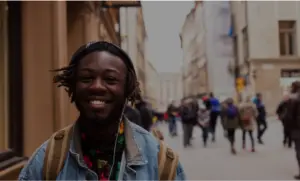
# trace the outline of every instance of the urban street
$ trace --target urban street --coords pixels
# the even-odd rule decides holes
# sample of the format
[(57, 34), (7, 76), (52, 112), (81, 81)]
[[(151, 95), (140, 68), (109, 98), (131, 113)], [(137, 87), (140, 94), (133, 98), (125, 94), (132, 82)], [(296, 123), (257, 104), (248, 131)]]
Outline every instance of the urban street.
[[(177, 162), (172, 162), (172, 167), (162, 167), (162, 163), (171, 161), (149, 150), (157, 150), (157, 143), (143, 134), (145, 130), (162, 139), (160, 132), (155, 130), (157, 124), (168, 145), (178, 153), (188, 180), (300, 180), (300, 131), (300, 27), (299, 3), (295, 1), (188, 1), (168, 2), (129, 0), (131, 1), (102, 1), (0, 1), (0, 180), (152, 180), (185, 180), (175, 169)], [(246, 132), (247, 147), (243, 149), (242, 136)], [(207, 131), (218, 133), (207, 141)], [(134, 164), (142, 166), (136, 169)], [(223, 129), (227, 130), (227, 138)], [(202, 133), (205, 141), (203, 145)]]
[[(180, 155), (180, 159), (184, 167), (186, 174), (188, 180), (287, 180), (294, 179), (291, 177), (297, 173), (297, 164), (295, 158), (295, 153), (293, 149), (284, 148), (282, 144), (282, 126), (280, 122), (274, 119), (269, 119), (269, 127), (264, 137), (265, 145), (257, 145), (257, 151), (253, 153), (249, 151), (251, 149), (242, 150), (241, 145), (241, 131), (237, 131), (236, 140), (237, 155), (233, 156), (229, 150), (229, 143), (223, 136), (223, 131), (220, 125), (218, 127), (218, 133), (216, 143), (210, 143), (207, 148), (203, 148), (201, 137), (201, 129), (194, 128), (194, 133), (193, 148), (183, 148), (182, 143), (182, 135), (181, 124), (178, 128), (179, 137), (172, 138), (166, 134), (169, 132), (166, 123), (160, 126), (162, 130), (165, 134), (165, 138), (170, 147), (177, 151)], [(251, 143), (247, 140), (249, 144)]]

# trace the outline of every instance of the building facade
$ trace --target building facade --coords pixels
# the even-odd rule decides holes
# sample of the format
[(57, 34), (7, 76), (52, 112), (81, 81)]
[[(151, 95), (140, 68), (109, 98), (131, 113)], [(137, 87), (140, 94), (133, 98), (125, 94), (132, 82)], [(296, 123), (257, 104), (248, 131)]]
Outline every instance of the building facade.
[(194, 95), (208, 91), (207, 65), (206, 59), (205, 44), (205, 30), (203, 16), (202, 5), (198, 0), (195, 4), (195, 6), (186, 17), (185, 21), (180, 34), (181, 45), (183, 52), (183, 71), (182, 69), (183, 75), (183, 90), (184, 96)]
[(258, 92), (262, 93), (264, 101), (266, 105), (268, 114), (274, 114), (277, 106), (282, 97), (283, 92), (285, 91), (290, 84), (292, 80), (299, 80), (300, 54), (300, 35), (299, 37), (300, 29), (299, 22), (300, 18), (299, 14), (300, 4), (299, 2), (291, 2), (287, 1), (277, 2), (248, 2), (245, 1), (241, 2), (231, 2), (232, 14), (234, 22), (234, 29), (236, 50), (237, 62), (239, 66), (241, 74), (247, 76), (250, 82), (244, 91), (245, 94), (252, 95)]
[(160, 78), (159, 74), (151, 62), (148, 60), (146, 63), (146, 92), (145, 96), (148, 102), (151, 103), (152, 107), (152, 108), (157, 109), (159, 108), (160, 96), (160, 90), (161, 92), (160, 85)]
[(203, 6), (203, 10), (205, 33), (205, 42), (207, 63), (207, 67), (209, 87), (210, 91), (214, 93), (217, 97), (234, 97), (236, 93), (235, 88), (235, 79), (234, 75), (229, 72), (228, 68), (230, 64), (234, 59), (233, 48), (233, 43), (232, 38), (230, 34), (231, 24), (231, 16), (230, 1), (203, 1), (202, 6)]
[(184, 75), (183, 79), (185, 87), (184, 92), (185, 96), (194, 95), (210, 91), (215, 93), (218, 96), (232, 97), (235, 93), (234, 84), (234, 77), (228, 70), (229, 63), (234, 59), (232, 49), (233, 46), (232, 39), (228, 34), (230, 27), (231, 16), (229, 3), (224, 1), (220, 2), (195, 1), (195, 6), (187, 16), (181, 31), (181, 39), (184, 58)]
[(160, 95), (159, 110), (162, 111), (166, 111), (168, 105), (173, 101), (175, 101), (178, 105), (183, 97), (182, 73), (159, 73), (160, 81)]
[(146, 75), (145, 71), (146, 67), (146, 61), (145, 56), (146, 52), (145, 46), (147, 37), (145, 25), (143, 16), (143, 12), (141, 7), (125, 7), (120, 9), (120, 14), (121, 36), (121, 45), (124, 50), (128, 53), (132, 60), (140, 83), (140, 87), (142, 92), (142, 95), (146, 95)]
[[(48, 138), (55, 131), (71, 123), (77, 118), (78, 114), (73, 104), (71, 104), (66, 92), (61, 88), (59, 89), (52, 83), (54, 74), (48, 71), (68, 65), (71, 56), (78, 47), (91, 41), (100, 40), (106, 40), (118, 44), (120, 43), (119, 39), (118, 20), (118, 9), (112, 10), (105, 5), (106, 1), (98, 2), (93, 2), (89, 1), (81, 2), (52, 1), (46, 2), (20, 1), (16, 2), (10, 1), (2, 1), (0, 5), (0, 65), (1, 70), (0, 79), (0, 135), (1, 163), (6, 156), (10, 158), (14, 155), (21, 156), (30, 156), (37, 147)], [(1, 180), (17, 179), (18, 172), (22, 165), (10, 167), (12, 162), (4, 162), (9, 164), (1, 164), (1, 170), (0, 174)], [(12, 150), (16, 153), (11, 154), (8, 149)]]

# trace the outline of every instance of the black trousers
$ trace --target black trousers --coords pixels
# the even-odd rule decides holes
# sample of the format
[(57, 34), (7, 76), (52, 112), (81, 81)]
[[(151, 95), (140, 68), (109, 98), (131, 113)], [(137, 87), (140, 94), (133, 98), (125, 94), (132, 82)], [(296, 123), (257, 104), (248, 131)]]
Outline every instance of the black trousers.
[(295, 145), (296, 158), (297, 160), (299, 171), (299, 175), (300, 173), (300, 137), (298, 135), (300, 134), (296, 133), (300, 130), (298, 130), (295, 132), (290, 133), (293, 134), (292, 137), (293, 140)]
[(257, 121), (257, 139), (260, 140), (261, 140), (261, 139), (263, 135), (267, 129), (267, 122), (265, 118), (257, 118), (256, 123)]
[(213, 138), (215, 137), (215, 133), (217, 122), (217, 121), (219, 114), (218, 112), (211, 112), (210, 114), (209, 127), (210, 125), (209, 129), (211, 130), (209, 130), (213, 137)]
[(208, 136), (208, 131), (209, 131), (208, 127), (200, 125), (198, 126), (201, 128), (202, 132), (202, 139), (204, 144), (208, 143), (207, 142)]
[(188, 146), (192, 143), (190, 143), (193, 133), (193, 131), (194, 125), (192, 124), (188, 124), (184, 123), (182, 124), (183, 128), (183, 142), (184, 146)]
[(283, 143), (286, 144), (290, 147), (292, 146), (292, 141), (291, 134), (289, 130), (290, 129), (288, 129), (284, 126), (283, 125), (283, 130), (284, 136)]
[(244, 149), (246, 146), (246, 133), (248, 133), (251, 143), (251, 147), (254, 148), (255, 148), (255, 144), (253, 136), (253, 131), (251, 130), (243, 130), (242, 135), (242, 142), (243, 140), (242, 144)]
[(232, 147), (234, 145), (235, 141), (235, 128), (230, 128), (228, 129), (227, 130), (227, 136), (229, 141)]

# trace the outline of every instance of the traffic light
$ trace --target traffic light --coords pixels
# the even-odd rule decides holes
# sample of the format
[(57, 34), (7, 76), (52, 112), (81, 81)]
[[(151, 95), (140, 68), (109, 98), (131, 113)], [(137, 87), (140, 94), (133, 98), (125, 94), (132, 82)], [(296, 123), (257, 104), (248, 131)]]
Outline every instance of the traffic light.
[(236, 87), (238, 92), (240, 92), (244, 89), (245, 85), (245, 79), (242, 77), (240, 77), (236, 79)]

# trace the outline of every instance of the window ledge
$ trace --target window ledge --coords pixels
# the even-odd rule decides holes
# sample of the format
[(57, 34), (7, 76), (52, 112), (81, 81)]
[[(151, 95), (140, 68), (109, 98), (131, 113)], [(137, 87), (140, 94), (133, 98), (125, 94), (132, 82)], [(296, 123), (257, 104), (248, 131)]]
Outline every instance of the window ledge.
[(0, 180), (17, 180), (19, 174), (22, 168), (23, 168), (27, 161), (27, 158), (23, 157), (18, 157), (13, 151), (9, 150), (0, 153)]
[(27, 161), (22, 160), (24, 161), (22, 161), (17, 163), (12, 166), (0, 171), (0, 180), (17, 180), (20, 172), (27, 162)]

